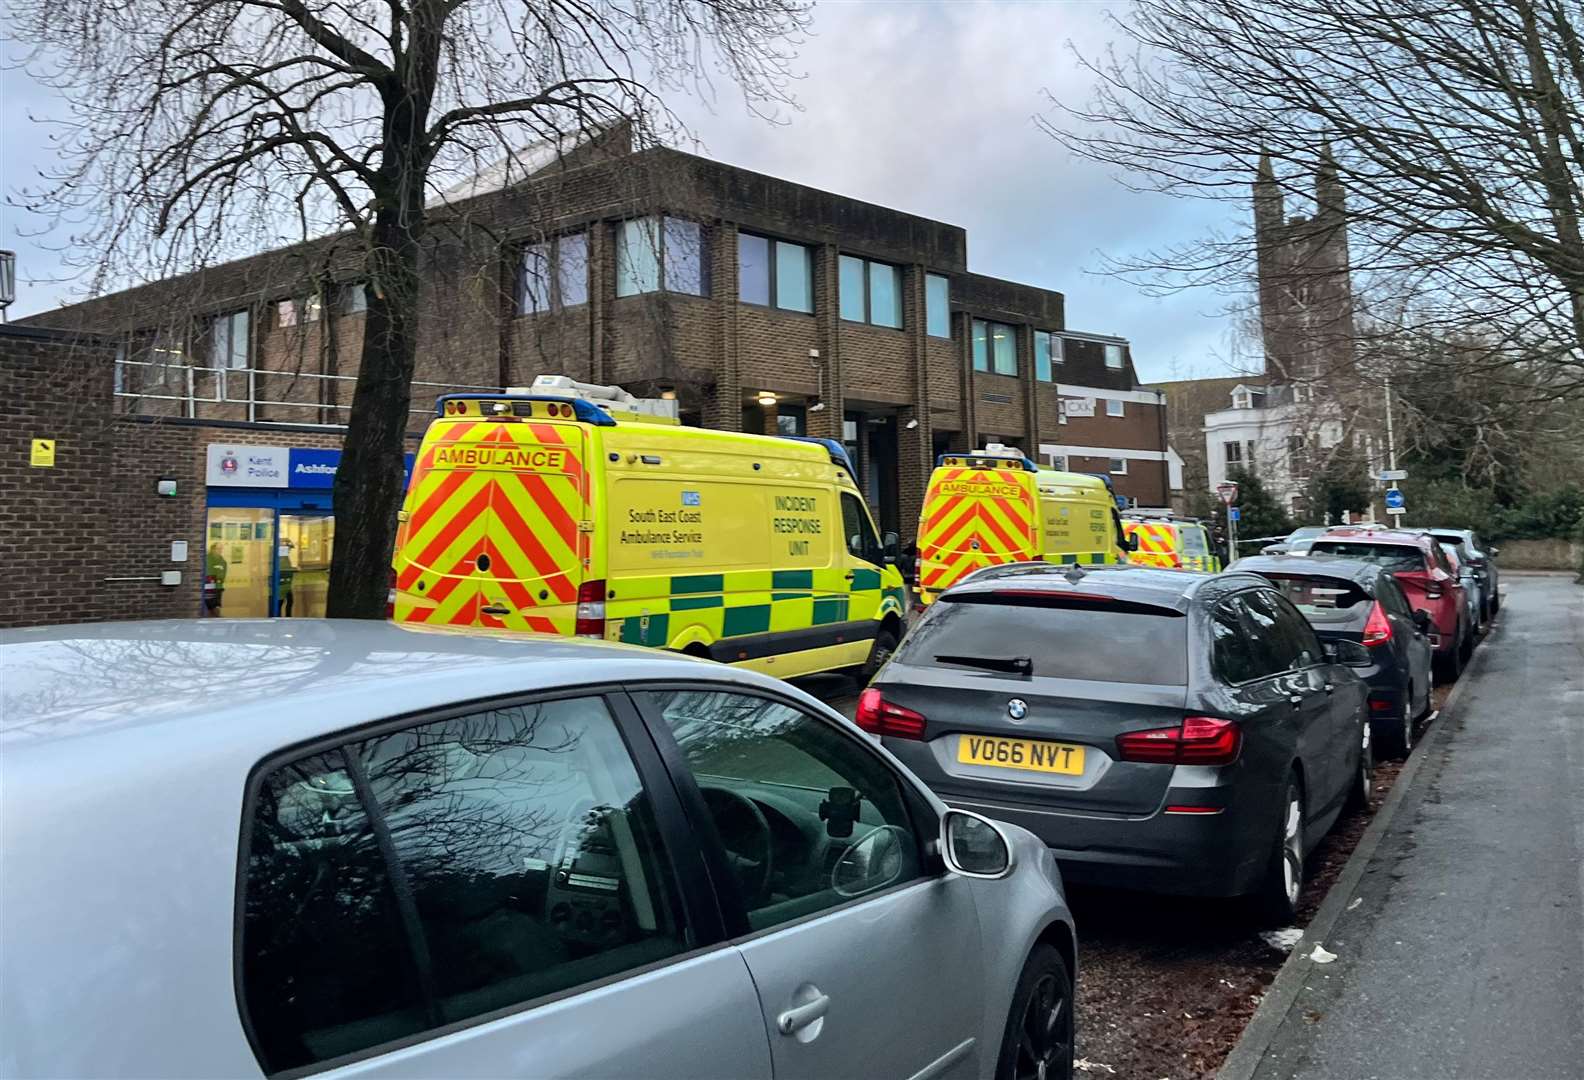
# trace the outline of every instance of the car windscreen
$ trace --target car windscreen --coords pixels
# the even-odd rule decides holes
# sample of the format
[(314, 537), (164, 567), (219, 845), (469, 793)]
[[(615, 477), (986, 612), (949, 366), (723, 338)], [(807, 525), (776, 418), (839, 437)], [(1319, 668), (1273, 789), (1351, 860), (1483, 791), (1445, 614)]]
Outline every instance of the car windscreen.
[(1382, 543), (1363, 541), (1345, 541), (1331, 540), (1316, 542), (1311, 549), (1311, 554), (1331, 554), (1376, 564), (1394, 572), (1421, 571), (1427, 569), (1423, 549), (1411, 544)]
[(1156, 685), (1185, 685), (1187, 664), (1187, 618), (1175, 610), (1103, 597), (1047, 593), (1040, 590), (1006, 590), (941, 596), (909, 634), (896, 654), (899, 663), (921, 667), (948, 668), (981, 674), (1062, 678)]
[(1312, 624), (1333, 627), (1361, 625), (1366, 621), (1373, 602), (1371, 598), (1357, 583), (1344, 579), (1326, 577), (1265, 574), (1267, 578), (1287, 597)]
[(1197, 556), (1207, 555), (1209, 551), (1204, 529), (1199, 526), (1186, 526), (1179, 526), (1179, 534), (1181, 538), (1181, 551), (1182, 555)]

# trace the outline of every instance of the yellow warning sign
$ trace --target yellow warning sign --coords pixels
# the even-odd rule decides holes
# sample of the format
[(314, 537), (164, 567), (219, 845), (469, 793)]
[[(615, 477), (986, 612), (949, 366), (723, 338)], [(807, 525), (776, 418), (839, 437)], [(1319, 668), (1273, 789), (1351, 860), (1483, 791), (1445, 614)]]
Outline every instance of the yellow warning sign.
[(32, 439), (31, 444), (31, 456), (30, 463), (32, 467), (54, 467), (56, 440), (52, 439)]

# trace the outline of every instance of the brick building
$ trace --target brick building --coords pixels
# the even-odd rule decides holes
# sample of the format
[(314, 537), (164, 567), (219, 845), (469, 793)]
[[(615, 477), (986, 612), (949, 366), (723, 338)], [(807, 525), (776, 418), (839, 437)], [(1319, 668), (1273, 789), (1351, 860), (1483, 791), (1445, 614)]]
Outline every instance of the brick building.
[[(619, 130), (493, 191), (461, 191), (432, 207), (411, 432), (420, 433), (434, 396), (446, 390), (524, 385), (546, 371), (679, 400), (684, 420), (725, 429), (820, 435), (846, 441), (881, 526), (911, 537), (934, 455), (1001, 441), (1059, 468), (1109, 474), (1119, 495), (1157, 506), (1169, 498), (1164, 397), (1138, 385), (1125, 339), (1070, 330), (1062, 294), (970, 272), (964, 229), (662, 148), (633, 151)], [(295, 483), (313, 449), (334, 447), (357, 371), (364, 297), (355, 242), (334, 235), (26, 319), (99, 343), (96, 354), (118, 429), (187, 429), (193, 457), (184, 474), (202, 479), (207, 512), (193, 533), (235, 549), (246, 515), (215, 513), (250, 508), (275, 515), (329, 513), (328, 503), (303, 506)], [(274, 446), (292, 482), (251, 494), (230, 489), (242, 474), (219, 471), (238, 446)], [(283, 549), (285, 516), (276, 516), (270, 542)], [(276, 584), (265, 610), (284, 605)], [(335, 463), (327, 457), (314, 466), (322, 478)]]

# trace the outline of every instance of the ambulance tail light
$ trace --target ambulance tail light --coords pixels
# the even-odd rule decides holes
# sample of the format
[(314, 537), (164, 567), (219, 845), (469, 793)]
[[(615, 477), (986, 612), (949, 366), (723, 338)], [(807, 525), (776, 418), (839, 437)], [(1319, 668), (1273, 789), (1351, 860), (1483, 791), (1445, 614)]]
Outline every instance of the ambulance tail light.
[(927, 721), (922, 714), (885, 700), (879, 688), (868, 688), (861, 693), (855, 715), (855, 722), (861, 730), (879, 736), (915, 740), (924, 740)]
[(577, 597), (575, 636), (603, 639), (605, 635), (606, 611), (605, 605), (606, 595), (606, 584), (604, 580), (586, 580), (579, 586)]

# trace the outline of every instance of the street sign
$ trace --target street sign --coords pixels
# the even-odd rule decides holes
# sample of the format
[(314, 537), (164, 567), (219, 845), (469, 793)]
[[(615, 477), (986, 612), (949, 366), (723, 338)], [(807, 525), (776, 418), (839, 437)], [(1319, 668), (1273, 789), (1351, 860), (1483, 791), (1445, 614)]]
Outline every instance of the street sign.
[(1408, 471), (1399, 469), (1393, 469), (1391, 470), (1383, 470), (1378, 475), (1378, 479), (1382, 482), (1402, 481), (1408, 478)]
[(1216, 492), (1224, 504), (1230, 505), (1236, 500), (1238, 492), (1238, 485), (1234, 482), (1224, 482), (1216, 485)]
[(1228, 520), (1232, 522), (1240, 521), (1240, 512), (1239, 508), (1233, 506), (1229, 506), (1227, 512)]
[(1401, 516), (1406, 512), (1405, 508), (1400, 506), (1395, 507), (1387, 507), (1387, 513), (1394, 518)]
[(1400, 511), (1404, 509), (1405, 505), (1404, 495), (1402, 491), (1396, 488), (1385, 491), (1385, 504), (1388, 510), (1395, 510)]

